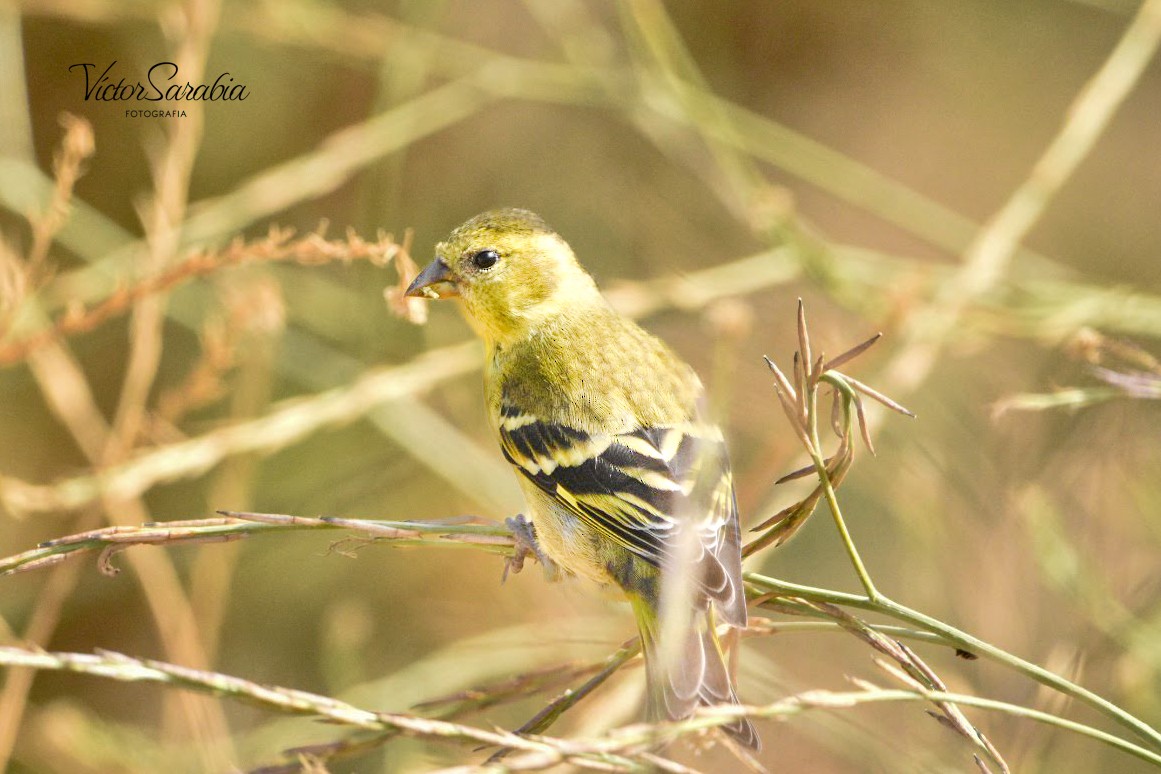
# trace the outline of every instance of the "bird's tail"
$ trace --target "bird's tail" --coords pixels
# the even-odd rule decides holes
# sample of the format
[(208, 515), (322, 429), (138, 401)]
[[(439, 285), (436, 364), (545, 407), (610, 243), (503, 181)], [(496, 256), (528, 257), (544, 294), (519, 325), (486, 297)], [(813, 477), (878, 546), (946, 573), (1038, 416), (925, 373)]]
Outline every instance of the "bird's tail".
[[(639, 597), (631, 597), (643, 644), (647, 674), (648, 714), (651, 720), (678, 720), (690, 717), (698, 707), (739, 703), (733, 688), (721, 643), (715, 631), (712, 606), (693, 615), (688, 625), (671, 635), (667, 629), (666, 636), (679, 637), (681, 641), (661, 646), (660, 638), (662, 630), (656, 610), (645, 600)], [(747, 718), (740, 719), (720, 727), (738, 742), (756, 751), (761, 749), (761, 742), (756, 730)]]

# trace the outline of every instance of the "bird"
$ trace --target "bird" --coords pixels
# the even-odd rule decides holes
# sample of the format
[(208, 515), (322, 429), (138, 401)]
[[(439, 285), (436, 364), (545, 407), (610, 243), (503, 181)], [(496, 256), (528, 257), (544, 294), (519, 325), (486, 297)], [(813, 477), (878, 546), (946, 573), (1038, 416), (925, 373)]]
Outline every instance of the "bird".
[[(652, 720), (680, 720), (692, 716), (699, 707), (739, 703), (717, 630), (718, 622), (742, 629), (748, 620), (741, 574), (740, 528), (732, 475), (721, 430), (703, 414), (704, 389), (696, 373), (669, 346), (611, 307), (565, 240), (539, 216), (522, 208), (487, 211), (466, 221), (435, 247), (435, 258), (408, 286), (406, 296), (459, 300), (465, 318), (485, 344), (484, 382), (487, 411), (502, 453), (518, 475), (529, 519), (508, 520), (540, 556), (564, 573), (621, 588), (637, 621), (645, 658), (647, 715)], [(721, 728), (737, 742), (758, 751), (762, 745), (752, 722), (741, 716)]]

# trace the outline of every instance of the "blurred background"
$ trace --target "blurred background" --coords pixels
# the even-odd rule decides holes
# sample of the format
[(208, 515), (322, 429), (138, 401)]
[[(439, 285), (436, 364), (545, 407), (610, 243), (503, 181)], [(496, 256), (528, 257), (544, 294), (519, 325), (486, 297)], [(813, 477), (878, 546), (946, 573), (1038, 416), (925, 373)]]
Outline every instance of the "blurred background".
[[(272, 224), (308, 233), (327, 221), (330, 237), (412, 234), (411, 253), (421, 266), (450, 228), (486, 208), (526, 206), (555, 226), (619, 306), (669, 342), (702, 373), (730, 444), (744, 525), (759, 524), (809, 488), (772, 482), (807, 462), (779, 408), (762, 354), (790, 367), (797, 297), (804, 298), (817, 349), (834, 354), (880, 330), (885, 341), (844, 370), (906, 404), (916, 421), (870, 409), (877, 457), (862, 453), (838, 495), (869, 570), (884, 593), (1091, 688), (1153, 725), (1161, 724), (1161, 418), (1156, 401), (1161, 330), (1161, 65), (1149, 59), (1159, 22), (1129, 42), (1126, 68), (1099, 84), (1108, 100), (1090, 137), (1067, 135), (1044, 176), (1028, 178), (1139, 11), (1136, 1), (657, 2), (523, 1), (18, 1), (0, 7), (0, 188), (5, 340), (20, 342), (82, 303), (91, 308), (202, 250), (266, 236)], [(316, 265), (245, 259), (141, 296), (131, 310), (0, 367), (0, 556), (99, 525), (208, 518), (218, 509), (393, 519), (514, 515), (521, 499), (486, 427), (476, 349), (453, 304), (432, 304), (424, 326), (392, 313), (382, 293), (398, 276), (365, 260)], [(635, 633), (627, 607), (581, 582), (549, 584), (534, 564), (501, 586), (502, 558), (476, 550), (334, 544), (335, 533), (300, 532), (190, 547), (134, 549), (112, 560), (125, 572), (106, 578), (91, 559), (0, 579), (0, 641), (66, 651), (103, 649), (197, 666), (392, 711), (542, 667), (602, 659)], [(12, 772), (220, 771), (275, 765), (285, 749), (344, 737), (343, 729), (147, 685), (8, 669), (0, 702), (0, 751)], [(761, 722), (767, 764), (782, 772), (968, 771), (971, 749), (911, 703), (808, 713), (783, 723)], [(848, 690), (847, 674), (883, 682), (866, 645), (837, 630), (747, 638), (739, 668), (742, 699), (759, 704), (812, 688)], [(139, 103), (87, 101), (77, 63), (115, 63), (113, 80), (139, 81), (154, 62), (178, 62), (181, 82), (210, 83), (223, 72), (247, 89), (246, 100), (183, 103), (184, 118), (127, 117)], [(968, 712), (1018, 771), (1145, 771), (1147, 764), (1070, 734), (983, 711)], [(802, 584), (860, 590), (828, 515), (821, 511), (791, 543), (750, 558), (747, 569)], [(916, 646), (954, 690), (1031, 706), (1108, 727), (1097, 715), (994, 663), (957, 660), (947, 648)], [(311, 418), (320, 396), (433, 351), (441, 372), (390, 400), (357, 398), (353, 422)], [(643, 673), (629, 667), (570, 712), (549, 733), (594, 734), (637, 718)], [(486, 758), (464, 746), (397, 740), (358, 758), (330, 762), (332, 771), (422, 771)], [(182, 444), (256, 422), (300, 399), (305, 423), (290, 439), (227, 444), (209, 462), (186, 456)], [(62, 112), (90, 121), (92, 143), (64, 220), (51, 227), (55, 158), (62, 158)], [(552, 692), (464, 716), (464, 722), (514, 729), (541, 708)], [(98, 473), (164, 457), (169, 471), (134, 489), (101, 489)], [(676, 751), (677, 758), (706, 771), (735, 770), (723, 752)]]

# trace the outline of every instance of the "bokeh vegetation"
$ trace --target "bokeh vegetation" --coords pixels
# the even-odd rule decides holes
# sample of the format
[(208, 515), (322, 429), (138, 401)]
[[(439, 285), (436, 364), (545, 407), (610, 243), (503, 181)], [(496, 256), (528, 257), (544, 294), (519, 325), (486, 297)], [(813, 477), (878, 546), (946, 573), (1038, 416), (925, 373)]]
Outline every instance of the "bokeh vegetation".
[[(861, 454), (838, 491), (844, 517), (877, 588), (889, 597), (1086, 687), (1154, 728), (1161, 726), (1161, 422), (1158, 411), (1161, 322), (1161, 121), (1161, 2), (720, 2), (321, 2), (30, 0), (0, 7), (0, 557), (85, 529), (211, 518), (218, 509), (400, 520), (472, 515), (498, 521), (520, 510), (519, 494), (487, 431), (478, 373), (480, 350), (450, 304), (423, 309), (398, 302), (398, 275), (464, 218), (507, 204), (537, 210), (568, 239), (617, 305), (674, 345), (702, 373), (730, 443), (744, 524), (757, 526), (810, 491), (812, 480), (773, 483), (810, 461), (787, 423), (762, 354), (787, 367), (797, 343), (795, 298), (807, 300), (814, 351), (834, 354), (881, 329), (885, 340), (843, 369), (915, 410), (917, 422), (867, 408), (877, 457)], [(139, 548), (0, 577), (0, 644), (86, 654), (106, 650), (328, 696), (364, 709), (444, 717), (484, 730), (519, 728), (564, 687), (581, 685), (634, 634), (622, 604), (580, 583), (549, 584), (532, 564), (500, 586), (504, 557), (450, 540), (391, 547), (321, 531), (265, 529), (241, 541)], [(279, 765), (281, 751), (350, 737), (337, 727), (169, 687), (7, 667), (0, 697), (0, 757), (13, 772), (204, 771)], [(818, 772), (967, 770), (976, 749), (906, 700), (851, 708), (824, 701), (784, 722), (760, 721), (771, 769)], [(856, 691), (847, 677), (898, 689), (862, 640), (785, 604), (741, 643), (741, 698), (762, 706), (813, 690)], [(994, 660), (967, 660), (926, 637), (907, 641), (954, 694), (981, 697), (1087, 723), (1161, 752), (1105, 715)], [(1147, 771), (1150, 763), (1061, 728), (965, 705), (962, 710), (1016, 771)], [(166, 60), (197, 84), (226, 71), (250, 90), (245, 102), (186, 103), (186, 118), (127, 118), (128, 103), (87, 101), (74, 62), (112, 63), (128, 81)], [(746, 568), (766, 578), (862, 594), (830, 519), (819, 517), (784, 545), (755, 553)], [(631, 662), (566, 713), (547, 734), (591, 738), (638, 719), (642, 674)], [(333, 771), (417, 771), (485, 761), (488, 753), (419, 733), (328, 764)], [(735, 771), (731, 754), (676, 747), (672, 757), (698, 770)], [(480, 707), (478, 686), (516, 699)]]

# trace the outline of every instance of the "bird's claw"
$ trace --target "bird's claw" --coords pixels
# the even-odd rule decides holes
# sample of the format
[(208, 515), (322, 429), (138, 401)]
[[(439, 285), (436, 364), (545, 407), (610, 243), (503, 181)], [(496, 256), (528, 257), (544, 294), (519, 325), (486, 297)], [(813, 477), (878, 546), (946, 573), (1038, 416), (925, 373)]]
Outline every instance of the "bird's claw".
[(506, 518), (505, 523), (513, 535), (515, 542), (513, 555), (507, 559), (502, 578), (502, 584), (507, 578), (509, 573), (518, 574), (523, 568), (525, 559), (529, 556), (535, 557), (545, 568), (550, 575), (555, 575), (556, 565), (541, 549), (537, 540), (534, 525), (521, 514), (514, 517)]

